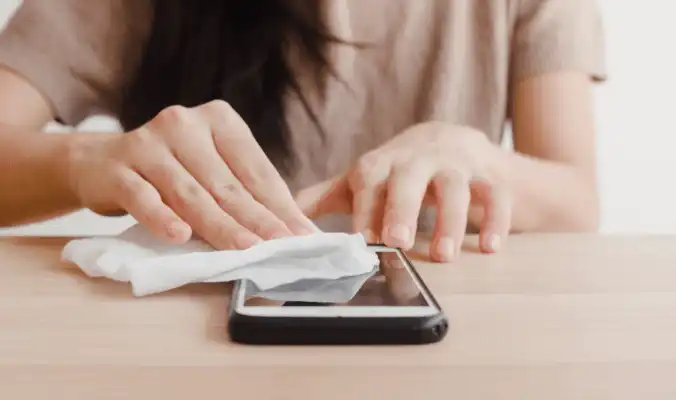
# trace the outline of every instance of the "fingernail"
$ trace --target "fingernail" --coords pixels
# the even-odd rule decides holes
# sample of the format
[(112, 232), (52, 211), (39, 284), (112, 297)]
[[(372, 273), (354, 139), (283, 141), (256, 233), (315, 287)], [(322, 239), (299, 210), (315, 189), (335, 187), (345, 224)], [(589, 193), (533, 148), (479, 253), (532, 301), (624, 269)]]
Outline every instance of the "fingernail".
[(492, 235), (491, 234), (487, 242), (488, 246), (488, 247), (491, 251), (496, 252), (500, 250), (501, 246), (501, 240), (500, 236), (496, 235)]
[(299, 232), (303, 235), (307, 235), (320, 232), (319, 228), (309, 219), (307, 218), (306, 217), (302, 224), (298, 228)]
[(363, 233), (365, 239), (367, 243), (375, 244), (376, 240), (376, 239), (375, 235), (373, 231), (369, 229), (366, 229)]
[(302, 227), (302, 233), (308, 235), (321, 232), (321, 230), (316, 226), (312, 223), (308, 223), (308, 224)]
[(235, 244), (238, 249), (247, 249), (256, 245), (262, 242), (262, 239), (254, 235), (250, 234), (239, 234), (234, 237)]
[(279, 231), (275, 232), (270, 235), (270, 240), (280, 239), (283, 238), (291, 236), (291, 234), (285, 232)]
[(311, 230), (307, 228), (301, 228), (300, 233), (301, 236), (306, 236), (311, 235), (318, 232), (315, 230)]
[(168, 232), (171, 238), (179, 240), (188, 240), (191, 232), (189, 228), (184, 223), (175, 221), (170, 224), (168, 228)]
[(448, 262), (453, 260), (455, 256), (456, 252), (456, 246), (455, 242), (452, 238), (448, 237), (442, 237), (437, 244), (438, 248), (438, 252), (443, 261)]
[(292, 227), (292, 232), (297, 235), (304, 236), (314, 233), (311, 229), (306, 226), (297, 226), (293, 228)]
[(393, 226), (388, 229), (388, 235), (393, 239), (397, 241), (402, 246), (408, 246), (411, 239), (411, 231), (408, 227), (404, 225), (399, 224)]

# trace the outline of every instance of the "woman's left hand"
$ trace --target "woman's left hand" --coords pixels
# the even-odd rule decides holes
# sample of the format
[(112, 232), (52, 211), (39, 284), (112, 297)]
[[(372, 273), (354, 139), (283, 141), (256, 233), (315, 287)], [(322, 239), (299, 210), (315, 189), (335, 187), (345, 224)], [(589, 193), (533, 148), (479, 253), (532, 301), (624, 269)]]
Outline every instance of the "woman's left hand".
[(475, 219), (480, 231), (480, 249), (485, 252), (496, 252), (510, 231), (512, 205), (508, 188), (502, 178), (506, 171), (501, 170), (502, 151), (490, 142), (484, 134), (473, 129), (434, 122), (417, 125), (405, 131), (383, 146), (362, 156), (353, 168), (344, 175), (302, 191), (296, 197), (298, 203), (310, 218), (333, 213), (352, 213), (354, 232), (362, 232), (368, 241), (379, 241), (388, 246), (409, 249), (414, 245), (419, 215), (423, 204), (437, 207), (437, 217), (433, 234), (430, 256), (437, 261), (452, 261), (461, 250), (469, 218)]

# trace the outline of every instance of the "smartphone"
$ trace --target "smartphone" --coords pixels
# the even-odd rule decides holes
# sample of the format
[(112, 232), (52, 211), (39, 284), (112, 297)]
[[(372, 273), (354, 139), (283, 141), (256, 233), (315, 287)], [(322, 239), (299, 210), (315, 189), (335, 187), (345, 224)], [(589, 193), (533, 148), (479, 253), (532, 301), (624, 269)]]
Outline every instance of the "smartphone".
[[(245, 280), (236, 282), (230, 307), (228, 329), (231, 339), (236, 342), (251, 344), (421, 344), (437, 342), (444, 338), (448, 329), (448, 321), (442, 309), (410, 261), (401, 250), (375, 245), (369, 247), (378, 255), (379, 263), (371, 273), (329, 281), (310, 280), (298, 282), (271, 297), (263, 297), (251, 292), (252, 285)], [(284, 293), (293, 293), (294, 301), (284, 301)]]

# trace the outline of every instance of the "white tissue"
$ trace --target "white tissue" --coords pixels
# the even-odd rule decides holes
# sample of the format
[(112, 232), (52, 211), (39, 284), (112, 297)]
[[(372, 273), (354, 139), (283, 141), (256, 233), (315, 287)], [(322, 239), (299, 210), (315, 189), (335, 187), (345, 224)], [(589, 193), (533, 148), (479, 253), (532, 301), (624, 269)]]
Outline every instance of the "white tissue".
[[(378, 256), (370, 250), (361, 234), (331, 233), (317, 233), (312, 235), (283, 238), (267, 241), (246, 250), (215, 251), (212, 247), (200, 240), (192, 240), (183, 245), (169, 245), (153, 236), (140, 225), (136, 225), (116, 237), (92, 238), (73, 240), (63, 248), (62, 258), (77, 265), (89, 277), (102, 277), (131, 284), (134, 296), (143, 296), (171, 290), (191, 283), (207, 283), (226, 282), (246, 279), (259, 290), (261, 296), (278, 299), (281, 293), (287, 293), (287, 301), (307, 301), (307, 292), (302, 300), (296, 300), (286, 285), (305, 280), (332, 281), (348, 277), (368, 276), (379, 263)], [(280, 286), (280, 293), (271, 291)]]

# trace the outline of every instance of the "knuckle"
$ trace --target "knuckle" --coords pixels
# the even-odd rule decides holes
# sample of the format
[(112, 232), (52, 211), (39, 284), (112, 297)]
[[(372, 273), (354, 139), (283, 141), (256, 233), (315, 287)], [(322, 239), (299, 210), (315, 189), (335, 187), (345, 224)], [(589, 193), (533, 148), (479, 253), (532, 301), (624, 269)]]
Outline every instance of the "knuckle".
[(421, 175), (419, 174), (429, 169), (424, 161), (411, 160), (407, 161), (394, 163), (392, 167), (392, 174), (395, 179), (406, 179), (412, 176)]
[(196, 182), (186, 182), (182, 183), (176, 184), (172, 193), (171, 199), (175, 206), (182, 209), (188, 209), (192, 207), (201, 199), (203, 188)]
[[(287, 200), (292, 197), (289, 189), (284, 179), (274, 167), (264, 159), (250, 162), (244, 165), (238, 172), (238, 183), (233, 187), (226, 187), (228, 191), (236, 195), (243, 192), (250, 193), (254, 193), (258, 196), (264, 197), (264, 201), (277, 200)], [(246, 154), (242, 158), (248, 158)]]
[(246, 144), (253, 138), (252, 134), (246, 123), (236, 111), (228, 102), (221, 100), (214, 100), (199, 107), (205, 117), (215, 129), (218, 135), (228, 139), (232, 143), (237, 143), (241, 141)]
[(357, 169), (360, 173), (365, 174), (377, 168), (379, 163), (381, 162), (381, 158), (379, 154), (372, 152), (373, 153), (368, 153), (361, 157), (360, 158), (357, 163)]
[(166, 108), (161, 111), (156, 117), (158, 121), (164, 123), (168, 125), (179, 125), (183, 124), (190, 119), (190, 110), (185, 107), (178, 105), (174, 105)]
[(114, 187), (116, 193), (134, 193), (138, 188), (138, 183), (131, 179), (122, 172), (124, 171), (120, 168), (112, 173), (113, 178), (112, 183)]
[(215, 185), (216, 189), (213, 190), (215, 198), (220, 207), (226, 210), (233, 210), (238, 208), (238, 207), (247, 196), (248, 193), (241, 184), (233, 183), (229, 183), (222, 185)]
[(259, 192), (265, 193), (272, 190), (275, 197), (279, 198), (283, 193), (280, 192), (282, 185), (275, 184), (276, 181), (270, 168), (263, 164), (256, 164), (258, 165), (253, 165), (248, 170), (245, 178), (248, 184), (251, 185), (252, 190)]
[(121, 173), (117, 173), (113, 175), (114, 177), (112, 183), (114, 193), (123, 200), (126, 204), (136, 204), (139, 198), (147, 196), (143, 182), (131, 178), (125, 174)]
[(445, 168), (438, 174), (436, 179), (438, 183), (445, 185), (452, 186), (465, 185), (469, 182), (469, 177), (467, 173), (462, 170), (458, 168)]
[(275, 221), (274, 215), (267, 210), (264, 206), (256, 203), (252, 195), (240, 184), (231, 183), (223, 186), (214, 196), (220, 208), (244, 226), (250, 229), (259, 236), (269, 238), (275, 236), (279, 233), (284, 231), (284, 224), (280, 221)]
[(234, 110), (230, 104), (230, 103), (220, 99), (216, 99), (206, 103), (199, 107), (209, 113), (213, 113), (219, 116), (227, 116), (234, 112)]
[(151, 177), (152, 181), (163, 184), (166, 182), (172, 182), (176, 180), (176, 173), (173, 167), (174, 159), (169, 155), (161, 153), (154, 153), (146, 152), (143, 156), (143, 161), (136, 162), (135, 164), (139, 166), (140, 173)]
[(261, 219), (254, 224), (253, 230), (259, 237), (266, 238), (273, 238), (277, 237), (281, 235), (285, 232), (285, 228), (279, 224), (271, 223), (263, 219)]
[(489, 198), (494, 203), (508, 205), (512, 203), (512, 193), (507, 185), (498, 179), (493, 179), (485, 177), (473, 179), (471, 183), (472, 191), (473, 193), (477, 191), (481, 196)]
[(230, 217), (226, 216), (213, 225), (213, 227), (209, 228), (217, 248), (228, 249), (240, 249), (242, 250), (250, 247), (257, 241), (255, 235)]
[(140, 129), (126, 134), (121, 140), (118, 150), (124, 158), (136, 158), (140, 157), (144, 158), (148, 156), (148, 151), (154, 149), (162, 145), (162, 141), (151, 131), (147, 129)]
[(242, 197), (247, 193), (245, 189), (241, 184), (232, 182), (222, 186), (224, 192), (226, 196), (231, 197), (237, 198)]
[(281, 222), (276, 224), (271, 215), (263, 209), (257, 209), (256, 211), (250, 212), (246, 215), (239, 218), (241, 224), (249, 229), (254, 233), (260, 237), (267, 238), (271, 238), (284, 231), (284, 226)]
[(493, 180), (486, 177), (476, 177), (472, 179), (471, 183), (472, 187), (478, 188), (483, 191), (491, 194), (492, 195), (499, 192), (503, 190), (502, 185), (498, 183)]
[(170, 139), (183, 138), (187, 130), (192, 134), (196, 134), (204, 130), (199, 129), (200, 125), (200, 120), (195, 117), (194, 111), (183, 106), (175, 105), (166, 108), (159, 113), (151, 125), (156, 128), (153, 132), (157, 135)]
[(383, 169), (383, 158), (376, 153), (370, 153), (363, 156), (358, 160), (355, 168), (352, 174), (352, 182), (356, 189), (370, 188), (379, 184), (382, 180), (384, 178), (381, 170)]
[(233, 248), (233, 238), (237, 233), (237, 226), (231, 223), (231, 219), (227, 218), (219, 218), (215, 220), (215, 223), (196, 223), (198, 233), (201, 237), (215, 248), (219, 250), (229, 249)]
[(212, 228), (213, 230), (212, 234), (215, 238), (219, 238), (222, 242), (229, 242), (235, 235), (239, 233), (239, 227), (231, 223), (228, 219), (216, 224), (213, 224)]

